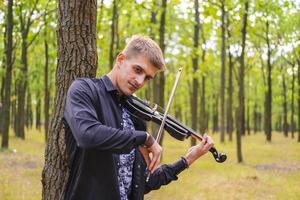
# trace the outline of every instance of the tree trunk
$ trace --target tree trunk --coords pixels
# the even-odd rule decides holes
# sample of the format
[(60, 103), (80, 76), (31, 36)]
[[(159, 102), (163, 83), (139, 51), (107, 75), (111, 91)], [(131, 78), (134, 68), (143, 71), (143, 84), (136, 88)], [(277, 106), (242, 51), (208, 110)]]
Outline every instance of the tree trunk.
[(220, 119), (221, 117), (220, 126), (220, 139), (221, 143), (224, 143), (225, 141), (225, 80), (226, 72), (225, 67), (226, 57), (226, 53), (225, 26), (225, 19), (226, 15), (225, 8), (225, 0), (221, 0), (221, 13), (222, 11), (221, 18), (221, 44), (222, 42), (221, 49), (221, 68), (220, 81), (221, 79), (220, 88), (220, 94), (221, 100), (220, 104), (221, 108), (220, 107), (221, 114)]
[(257, 109), (257, 105), (256, 101), (254, 105), (253, 118), (253, 128), (254, 134), (257, 133), (258, 129), (258, 114)]
[(36, 114), (36, 123), (35, 125), (36, 129), (40, 130), (41, 128), (41, 102), (40, 93), (38, 90), (37, 97)]
[[(157, 15), (158, 11), (156, 10), (151, 10), (150, 29), (150, 35), (153, 40), (156, 40), (156, 32), (155, 27), (157, 24)], [(158, 82), (157, 78), (154, 78), (152, 82), (152, 84), (148, 84), (153, 86), (149, 86), (149, 94), (152, 90), (152, 97), (150, 94), (150, 100), (151, 98), (152, 102), (156, 103), (160, 102), (158, 100)], [(152, 135), (156, 138), (159, 128), (159, 126), (155, 123), (151, 123), (151, 131)], [(157, 5), (154, 5), (158, 2), (154, 1), (153, 4), (153, 9), (157, 7)]]
[(242, 50), (240, 58), (239, 77), (239, 82), (238, 80), (239, 85), (238, 98), (239, 103), (237, 117), (238, 115), (237, 130), (237, 155), (238, 161), (239, 163), (243, 162), (242, 151), (241, 136), (245, 134), (245, 101), (244, 80), (244, 72), (245, 64), (244, 60), (246, 41), (247, 28), (248, 8), (248, 0), (245, 0), (245, 11), (243, 17), (242, 38)]
[(294, 87), (295, 83), (294, 85), (295, 80), (294, 65), (292, 65), (292, 86), (291, 91), (292, 89), (291, 105), (291, 135), (293, 139), (294, 137), (295, 124), (294, 119), (294, 97), (295, 85)]
[(114, 0), (113, 3), (113, 13), (111, 25), (111, 37), (110, 48), (110, 52), (109, 57), (110, 67), (113, 68), (113, 66), (115, 55), (115, 44), (116, 28), (116, 24), (118, 23), (116, 23), (118, 16), (117, 4), (118, 4), (117, 0)]
[[(228, 77), (228, 89), (227, 94), (228, 92), (227, 103), (227, 108), (226, 112), (227, 116), (227, 132), (229, 135), (229, 141), (232, 141), (233, 125), (233, 103), (233, 81), (233, 64), (232, 55), (229, 49), (230, 46), (228, 44), (228, 56), (229, 60)], [(231, 37), (231, 32), (228, 27), (227, 29), (228, 39), (229, 41)], [(229, 28), (230, 23), (229, 22), (229, 17), (227, 17), (227, 20), (228, 26)]]
[(5, 45), (6, 63), (5, 82), (4, 89), (3, 110), (3, 120), (1, 126), (2, 124), (2, 140), (1, 147), (4, 148), (8, 148), (9, 146), (9, 136), (10, 114), (10, 102), (11, 90), (12, 66), (12, 62), (13, 40), (13, 0), (8, 0), (7, 5), (6, 27), (6, 41)]
[[(196, 0), (194, 1), (195, 15), (195, 20), (193, 44), (193, 56), (192, 60), (193, 70), (193, 74), (196, 74), (198, 71), (198, 60), (199, 54), (198, 56), (199, 40), (200, 21), (199, 18), (199, 5), (198, 0)], [(192, 117), (192, 129), (194, 130), (198, 130), (198, 91), (199, 85), (198, 80), (199, 79), (194, 76), (192, 81), (193, 83), (192, 93), (190, 96), (191, 100), (192, 112), (191, 111)], [(191, 138), (191, 146), (197, 145), (196, 144), (196, 140), (193, 138)]]
[(247, 105), (247, 118), (246, 122), (247, 128), (247, 133), (249, 136), (251, 132), (250, 127), (250, 103), (248, 98)]
[(96, 29), (97, 1), (74, 0), (66, 1), (59, 0), (58, 5), (59, 9), (58, 40), (58, 62), (56, 74), (56, 91), (55, 103), (45, 154), (45, 163), (42, 175), (42, 182), (43, 186), (42, 195), (42, 199), (63, 199), (67, 180), (69, 175), (69, 169), (67, 165), (65, 135), (62, 124), (62, 118), (63, 114), (65, 97), (68, 89), (73, 80), (79, 77), (94, 77), (96, 73), (97, 63), (96, 34)]
[(25, 139), (25, 124), (26, 120), (25, 103), (26, 93), (27, 87), (28, 69), (27, 56), (28, 52), (27, 39), (28, 33), (23, 26), (22, 31), (22, 39), (21, 64), (21, 68), (20, 70), (21, 74), (20, 78), (17, 82), (18, 94), (18, 100), (17, 119), (17, 124), (16, 128), (17, 134), (21, 137), (19, 138)]
[[(160, 22), (159, 35), (159, 45), (161, 49), (163, 54), (164, 54), (165, 48), (165, 32), (166, 16), (167, 0), (162, 0), (162, 5), (161, 10), (162, 10)], [(163, 107), (165, 106), (164, 96), (165, 86), (165, 78), (164, 73), (159, 73), (156, 77), (155, 79), (157, 79), (156, 81), (158, 82), (157, 93), (154, 93), (154, 99), (157, 99), (158, 104)], [(164, 132), (163, 132), (160, 139), (159, 144), (163, 144), (162, 143), (164, 136)], [(156, 135), (155, 135), (156, 137), (158, 136)]]
[[(202, 75), (201, 90), (201, 100), (200, 115), (199, 113), (200, 119), (200, 132), (203, 133), (207, 131), (208, 127), (207, 120), (208, 122), (208, 114), (206, 110), (206, 80), (205, 75)], [(203, 68), (205, 65), (206, 50), (204, 46), (202, 48), (202, 55), (201, 57), (202, 63)], [(201, 31), (202, 38), (203, 42), (203, 44), (206, 44), (206, 40), (204, 36), (203, 25), (200, 26), (202, 26)]]
[(269, 36), (269, 21), (267, 21), (266, 24), (266, 36), (267, 48), (267, 57), (268, 55), (267, 62), (267, 88), (265, 104), (266, 109), (265, 118), (265, 132), (267, 141), (271, 142), (272, 136), (272, 82), (271, 77), (272, 73), (271, 56), (271, 50)]
[(215, 99), (215, 102), (213, 108), (213, 132), (218, 132), (219, 130), (219, 126), (218, 121), (219, 123), (218, 107), (218, 98), (214, 98), (218, 96), (217, 95), (213, 95), (213, 99)]
[(44, 78), (44, 92), (45, 90), (44, 99), (44, 114), (45, 122), (44, 126), (45, 130), (45, 140), (46, 142), (48, 137), (49, 123), (49, 111), (50, 97), (49, 80), (48, 81), (49, 77), (48, 75), (49, 73), (49, 58), (48, 47), (48, 43), (47, 39), (44, 40), (45, 54), (45, 61)]
[(300, 142), (300, 59), (297, 59), (298, 69), (298, 142)]
[(288, 123), (287, 119), (288, 115), (287, 106), (287, 97), (286, 80), (284, 72), (282, 75), (282, 83), (283, 91), (282, 89), (283, 101), (283, 130), (285, 137), (288, 137)]
[(30, 88), (28, 87), (27, 97), (26, 104), (26, 113), (25, 124), (27, 128), (31, 128), (33, 124), (33, 116), (32, 105), (31, 101), (32, 101)]

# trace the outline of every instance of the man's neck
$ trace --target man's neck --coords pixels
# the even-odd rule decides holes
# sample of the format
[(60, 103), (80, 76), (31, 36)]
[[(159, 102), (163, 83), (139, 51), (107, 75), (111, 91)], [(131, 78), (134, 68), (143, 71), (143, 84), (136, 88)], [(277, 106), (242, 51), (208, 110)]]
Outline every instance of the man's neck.
[(117, 94), (120, 98), (120, 99), (124, 96), (123, 94), (119, 89), (117, 85), (116, 78), (114, 74), (115, 74), (114, 69), (112, 69), (107, 75), (107, 76), (111, 81), (113, 85), (117, 90)]

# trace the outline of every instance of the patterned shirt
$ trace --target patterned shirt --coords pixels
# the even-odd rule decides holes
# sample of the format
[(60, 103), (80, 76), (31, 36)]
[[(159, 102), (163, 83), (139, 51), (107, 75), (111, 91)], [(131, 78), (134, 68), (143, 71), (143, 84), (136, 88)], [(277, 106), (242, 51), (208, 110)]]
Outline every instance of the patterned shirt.
[[(134, 149), (128, 154), (120, 154), (119, 157), (119, 161), (117, 167), (118, 175), (118, 179), (120, 192), (121, 200), (128, 200), (128, 196), (130, 195), (131, 189), (132, 176), (133, 168), (133, 163), (135, 159), (135, 151)], [(123, 130), (134, 130), (134, 125), (127, 110), (123, 108), (122, 118), (123, 122)]]

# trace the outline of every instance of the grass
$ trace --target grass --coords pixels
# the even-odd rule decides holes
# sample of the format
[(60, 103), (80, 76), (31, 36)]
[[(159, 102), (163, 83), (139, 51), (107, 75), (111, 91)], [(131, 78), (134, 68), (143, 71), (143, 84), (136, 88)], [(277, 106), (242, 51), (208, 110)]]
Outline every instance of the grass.
[[(180, 174), (178, 180), (169, 184), (168, 186), (164, 186), (159, 190), (153, 191), (145, 196), (146, 200), (154, 199), (171, 200), (177, 200), (220, 199), (286, 199), (290, 200), (295, 199), (300, 199), (300, 143), (296, 143), (296, 139), (284, 138), (280, 133), (273, 133), (272, 143), (266, 142), (263, 133), (244, 137), (242, 142), (244, 163), (240, 164), (237, 163), (236, 154), (236, 146), (235, 142), (227, 142), (224, 144), (219, 144), (219, 134), (212, 135), (215, 141), (215, 145), (217, 149), (226, 151), (228, 159), (225, 163), (221, 164), (214, 161), (212, 155), (208, 154), (196, 161), (191, 167)], [(11, 136), (10, 141), (10, 150), (0, 150), (0, 200), (11, 200), (15, 199), (20, 200), (41, 199), (41, 172), (43, 167), (44, 157), (44, 135), (36, 130), (28, 130), (25, 141)], [(170, 136), (166, 135), (164, 143), (164, 158), (163, 163), (171, 163), (185, 153), (189, 145), (189, 141), (181, 142), (171, 138)]]

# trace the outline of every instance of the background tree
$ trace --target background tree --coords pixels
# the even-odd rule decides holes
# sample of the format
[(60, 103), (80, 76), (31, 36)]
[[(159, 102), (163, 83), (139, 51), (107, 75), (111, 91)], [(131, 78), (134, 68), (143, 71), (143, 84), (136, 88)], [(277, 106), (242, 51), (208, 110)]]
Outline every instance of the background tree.
[(12, 68), (13, 60), (12, 62), (13, 41), (13, 0), (9, 0), (7, 6), (6, 28), (5, 45), (5, 51), (6, 55), (5, 59), (6, 63), (6, 70), (4, 82), (3, 114), (3, 120), (0, 129), (2, 133), (2, 140), (1, 147), (4, 148), (8, 148), (9, 144), (9, 136), (10, 114), (10, 102), (11, 88)]

